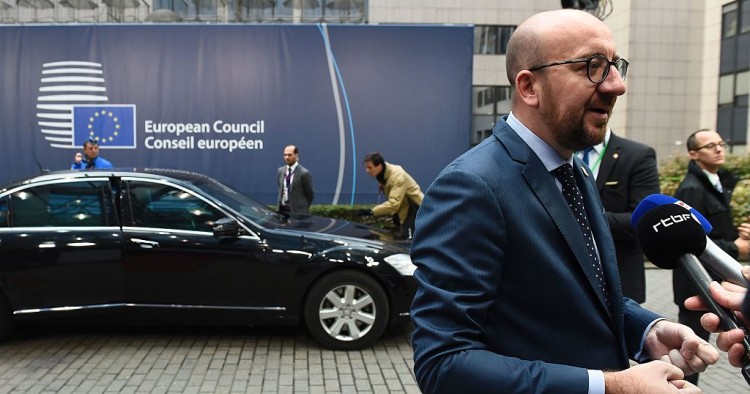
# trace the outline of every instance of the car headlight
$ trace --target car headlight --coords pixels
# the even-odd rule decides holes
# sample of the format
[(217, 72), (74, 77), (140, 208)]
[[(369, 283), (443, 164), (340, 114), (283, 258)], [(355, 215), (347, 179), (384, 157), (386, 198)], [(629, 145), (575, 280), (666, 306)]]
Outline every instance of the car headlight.
[(407, 254), (394, 254), (383, 259), (401, 274), (407, 276), (412, 276), (415, 271), (417, 267), (413, 264), (409, 255)]

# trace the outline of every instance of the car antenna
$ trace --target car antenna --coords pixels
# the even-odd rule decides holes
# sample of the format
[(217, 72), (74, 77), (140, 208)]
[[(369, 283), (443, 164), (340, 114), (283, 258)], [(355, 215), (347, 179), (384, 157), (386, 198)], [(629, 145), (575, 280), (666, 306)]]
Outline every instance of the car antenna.
[(36, 156), (32, 151), (32, 155), (35, 161), (40, 172), (40, 174), (44, 174), (49, 172), (49, 170), (48, 169), (44, 169), (40, 163), (40, 162)]

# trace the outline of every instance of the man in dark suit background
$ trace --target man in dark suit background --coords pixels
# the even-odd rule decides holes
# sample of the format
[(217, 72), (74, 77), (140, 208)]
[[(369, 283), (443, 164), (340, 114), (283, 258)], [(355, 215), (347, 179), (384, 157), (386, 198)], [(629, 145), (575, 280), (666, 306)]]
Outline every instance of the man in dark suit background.
[[(430, 186), (418, 213), (411, 258), (418, 267), (414, 274), (418, 286), (411, 310), (416, 378), (423, 393), (517, 393), (700, 393), (700, 389), (683, 380), (683, 375), (701, 371), (718, 360), (718, 352), (685, 326), (662, 319), (621, 294), (613, 242), (592, 176), (574, 152), (602, 142), (616, 98), (624, 93), (628, 63), (617, 55), (611, 30), (589, 13), (571, 10), (560, 10), (534, 15), (515, 29), (507, 47), (506, 68), (513, 92), (511, 114), (498, 120), (493, 135), (448, 165)], [(628, 358), (643, 363), (630, 368)]]
[(655, 150), (646, 145), (616, 135), (609, 129), (603, 142), (580, 152), (580, 156), (589, 167), (594, 176), (614, 242), (623, 295), (641, 303), (645, 302), (646, 294), (646, 285), (644, 263), (644, 257), (630, 221), (630, 216), (642, 199), (649, 195), (660, 193), (659, 177)]
[[(719, 133), (711, 129), (701, 129), (694, 132), (687, 138), (686, 145), (690, 159), (687, 173), (675, 193), (675, 197), (691, 206), (703, 215), (712, 226), (712, 231), (707, 236), (720, 248), (735, 259), (746, 259), (750, 251), (750, 241), (748, 241), (748, 225), (744, 224), (739, 229), (735, 227), (731, 203), (732, 194), (737, 181), (734, 175), (722, 168), (726, 158), (725, 142)], [(708, 340), (710, 336), (709, 332), (703, 329), (700, 321), (702, 312), (688, 310), (684, 304), (686, 299), (696, 294), (697, 290), (684, 272), (680, 268), (673, 270), (673, 282), (674, 302), (679, 307), (678, 318), (679, 322), (690, 327), (702, 338)], [(688, 378), (692, 383), (697, 384), (698, 378), (697, 374)]]
[(309, 214), (309, 209), (314, 197), (313, 183), (311, 174), (307, 169), (299, 164), (299, 151), (297, 147), (293, 145), (289, 145), (284, 148), (283, 158), (286, 164), (278, 169), (277, 174), (277, 179), (279, 187), (278, 208), (279, 213), (287, 215), (291, 213), (304, 214)]

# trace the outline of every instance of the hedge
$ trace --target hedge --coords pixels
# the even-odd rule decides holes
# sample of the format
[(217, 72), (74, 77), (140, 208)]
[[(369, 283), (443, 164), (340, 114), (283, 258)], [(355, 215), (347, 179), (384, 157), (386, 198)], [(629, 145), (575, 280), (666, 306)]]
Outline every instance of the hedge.
[[(728, 154), (724, 168), (736, 175), (739, 180), (733, 195), (732, 204), (735, 222), (738, 225), (750, 216), (750, 155), (744, 155), (740, 156)], [(311, 214), (321, 216), (348, 220), (378, 227), (392, 231), (397, 231), (390, 217), (359, 217), (353, 214), (356, 210), (364, 208), (372, 208), (374, 205), (311, 205)], [(686, 173), (688, 160), (687, 154), (671, 156), (661, 162), (659, 166), (661, 194), (673, 195)]]
[[(735, 224), (737, 225), (747, 220), (750, 215), (750, 156), (746, 155), (739, 156), (735, 155), (727, 154), (727, 156), (724, 168), (738, 177), (738, 183), (735, 189), (731, 203), (733, 209)], [(661, 193), (673, 196), (681, 181), (684, 177), (687, 171), (688, 158), (686, 154), (681, 155), (673, 155), (662, 161), (659, 169), (660, 179)]]

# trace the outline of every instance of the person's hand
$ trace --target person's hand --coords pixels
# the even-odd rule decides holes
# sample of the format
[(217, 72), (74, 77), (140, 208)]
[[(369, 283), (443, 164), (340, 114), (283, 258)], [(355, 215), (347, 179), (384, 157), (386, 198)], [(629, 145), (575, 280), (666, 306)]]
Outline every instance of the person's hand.
[(82, 153), (79, 152), (75, 154), (74, 158), (74, 162), (75, 164), (79, 164), (82, 162), (83, 158), (83, 157)]
[[(738, 260), (743, 260), (747, 258), (750, 254), (750, 240), (742, 238), (744, 236), (742, 235), (736, 239), (734, 243), (738, 251)], [(738, 227), (739, 231), (742, 227)]]
[(719, 359), (719, 353), (713, 346), (695, 334), (692, 329), (684, 325), (662, 319), (652, 326), (645, 339), (644, 349), (653, 360), (661, 360), (669, 363), (681, 369), (686, 376), (698, 372), (703, 372), (708, 366), (716, 363)]
[[(724, 332), (721, 332), (721, 326), (719, 317), (712, 313), (706, 313), (701, 318), (701, 324), (703, 328), (710, 332), (720, 332), (716, 340), (717, 347), (721, 350), (727, 352), (729, 361), (732, 366), (739, 367), (743, 367), (743, 358), (745, 351), (742, 341), (744, 337), (744, 332), (740, 329), (736, 329)], [(720, 286), (717, 282), (712, 282), (709, 287), (713, 298), (718, 304), (734, 312), (735, 316), (749, 326), (750, 321), (743, 316), (740, 310), (748, 289), (724, 281)], [(705, 304), (699, 296), (695, 296), (688, 298), (685, 302), (685, 307), (690, 310), (706, 310), (707, 308)], [(742, 270), (743, 275), (746, 279), (750, 279), (750, 266), (744, 266)]]
[[(740, 240), (741, 239), (746, 240), (750, 240), (750, 222), (744, 222), (737, 228)], [(750, 218), (747, 219), (750, 220)]]
[(371, 216), (373, 215), (373, 211), (370, 209), (358, 209), (354, 211), (354, 215), (356, 216), (365, 217)]
[(683, 372), (675, 366), (663, 361), (652, 361), (647, 363), (636, 365), (628, 369), (617, 372), (605, 372), (605, 389), (607, 394), (648, 393), (652, 394), (669, 393), (676, 393), (695, 394), (702, 393), (702, 390), (696, 386), (682, 379), (684, 378)]

